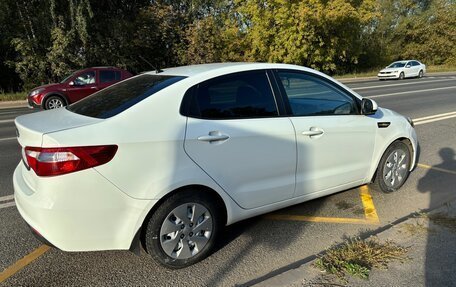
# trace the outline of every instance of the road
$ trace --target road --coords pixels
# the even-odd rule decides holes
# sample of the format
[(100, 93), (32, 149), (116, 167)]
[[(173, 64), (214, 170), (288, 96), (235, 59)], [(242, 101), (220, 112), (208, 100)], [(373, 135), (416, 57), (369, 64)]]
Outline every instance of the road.
[[(350, 190), (278, 211), (278, 212), (244, 221), (226, 228), (214, 254), (205, 260), (188, 268), (174, 271), (163, 268), (148, 258), (144, 252), (137, 256), (127, 251), (115, 251), (80, 253), (67, 253), (54, 249), (35, 256), (32, 252), (42, 245), (30, 233), (27, 227), (20, 217), (9, 196), (13, 193), (11, 179), (13, 171), (20, 159), (20, 148), (14, 139), (15, 131), (12, 118), (32, 110), (21, 108), (0, 110), (0, 271), (5, 270), (14, 275), (4, 280), (0, 272), (0, 286), (228, 286), (258, 283), (282, 271), (295, 267), (319, 252), (349, 236), (357, 236), (375, 231), (414, 212), (436, 207), (456, 196), (456, 168), (454, 156), (456, 149), (456, 117), (451, 117), (456, 114), (456, 75), (448, 75), (398, 81), (368, 81), (346, 84), (362, 95), (374, 99), (380, 106), (392, 109), (417, 121), (416, 128), (420, 143), (419, 165), (399, 192), (386, 194), (363, 187)], [(14, 274), (14, 268), (21, 270)]]

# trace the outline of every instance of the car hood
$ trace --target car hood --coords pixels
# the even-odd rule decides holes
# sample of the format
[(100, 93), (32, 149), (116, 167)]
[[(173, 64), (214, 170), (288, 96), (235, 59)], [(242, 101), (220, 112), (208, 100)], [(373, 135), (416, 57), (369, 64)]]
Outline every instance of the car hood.
[(31, 91), (39, 89), (44, 89), (46, 90), (56, 88), (61, 88), (62, 86), (62, 84), (58, 83), (52, 83), (50, 84), (42, 85), (35, 88), (31, 90)]
[(382, 72), (390, 72), (400, 70), (403, 68), (385, 68), (379, 71)]

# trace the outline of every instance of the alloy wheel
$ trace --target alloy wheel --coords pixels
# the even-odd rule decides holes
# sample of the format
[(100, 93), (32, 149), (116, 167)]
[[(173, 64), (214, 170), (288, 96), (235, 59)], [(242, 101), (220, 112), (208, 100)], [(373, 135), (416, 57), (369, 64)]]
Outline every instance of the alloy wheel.
[(407, 170), (409, 162), (409, 156), (404, 150), (400, 149), (394, 149), (390, 154), (385, 162), (383, 170), (383, 175), (384, 181), (387, 186), (391, 188), (396, 188), (400, 186), (406, 178), (407, 174)]

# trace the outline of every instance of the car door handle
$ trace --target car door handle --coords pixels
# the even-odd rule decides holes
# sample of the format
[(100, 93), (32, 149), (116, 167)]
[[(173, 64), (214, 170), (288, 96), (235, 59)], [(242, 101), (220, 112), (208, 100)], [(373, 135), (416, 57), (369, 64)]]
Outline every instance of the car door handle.
[(213, 142), (222, 141), (229, 139), (229, 137), (228, 135), (222, 134), (219, 132), (211, 132), (207, 135), (197, 137), (199, 141), (203, 141), (211, 143)]
[(322, 130), (311, 128), (311, 130), (302, 132), (302, 135), (309, 136), (314, 136), (321, 135), (325, 132)]
[(90, 87), (90, 89), (97, 89), (97, 87)]

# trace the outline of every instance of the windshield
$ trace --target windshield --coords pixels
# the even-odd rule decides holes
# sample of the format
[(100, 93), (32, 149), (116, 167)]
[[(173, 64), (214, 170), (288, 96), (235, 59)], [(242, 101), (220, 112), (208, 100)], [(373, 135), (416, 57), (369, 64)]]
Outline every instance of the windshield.
[(61, 79), (60, 83), (64, 83), (70, 79), (71, 77), (75, 75), (75, 73), (71, 73), (70, 75), (66, 77), (62, 80)]
[(406, 64), (406, 62), (395, 62), (391, 64), (386, 68), (401, 68), (405, 66)]
[(154, 75), (144, 74), (129, 79), (104, 89), (67, 107), (69, 111), (86, 116), (104, 119), (111, 117), (120, 113), (155, 93), (185, 78), (182, 76), (176, 76)]

